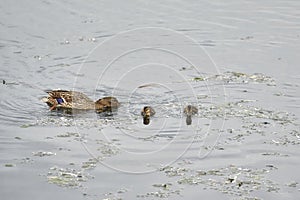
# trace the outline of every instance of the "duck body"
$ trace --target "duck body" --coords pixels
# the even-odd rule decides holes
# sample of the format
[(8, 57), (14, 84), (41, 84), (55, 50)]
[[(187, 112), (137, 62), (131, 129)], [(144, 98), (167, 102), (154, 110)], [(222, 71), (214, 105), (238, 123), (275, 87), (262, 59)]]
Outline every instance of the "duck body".
[(184, 114), (188, 116), (196, 115), (198, 112), (198, 110), (195, 106), (189, 105), (185, 107), (184, 110)]
[(95, 110), (98, 112), (111, 111), (112, 109), (116, 109), (121, 105), (115, 97), (105, 97), (94, 102), (94, 101), (84, 94), (80, 92), (64, 90), (52, 90), (50, 91), (46, 91), (46, 94), (47, 92), (49, 96), (42, 99), (42, 101), (46, 103), (50, 108), (50, 110)]
[(141, 114), (143, 117), (150, 117), (154, 115), (155, 115), (155, 111), (152, 107), (148, 106), (146, 106), (142, 109)]

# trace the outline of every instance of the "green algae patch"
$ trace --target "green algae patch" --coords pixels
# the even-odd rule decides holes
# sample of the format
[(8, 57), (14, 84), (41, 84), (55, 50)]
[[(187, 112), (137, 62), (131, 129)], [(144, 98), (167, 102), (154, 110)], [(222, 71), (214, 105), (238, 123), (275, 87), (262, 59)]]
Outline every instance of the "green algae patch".
[(231, 72), (233, 76), (240, 77), (246, 77), (247, 75), (245, 73), (237, 72)]
[(16, 165), (11, 163), (8, 163), (4, 164), (4, 167), (15, 167)]
[(21, 128), (28, 128), (36, 125), (34, 124), (24, 124), (19, 127)]
[(192, 79), (195, 81), (202, 81), (206, 80), (202, 77), (196, 77)]

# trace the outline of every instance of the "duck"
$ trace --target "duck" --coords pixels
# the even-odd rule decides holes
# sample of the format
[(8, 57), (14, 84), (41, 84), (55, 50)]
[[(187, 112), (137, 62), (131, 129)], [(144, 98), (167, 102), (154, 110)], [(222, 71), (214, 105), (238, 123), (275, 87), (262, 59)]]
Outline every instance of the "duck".
[(141, 114), (143, 117), (143, 124), (145, 125), (149, 125), (150, 121), (150, 117), (154, 115), (155, 115), (155, 110), (150, 106), (146, 106), (142, 109)]
[(184, 111), (184, 113), (186, 116), (186, 123), (187, 125), (191, 125), (192, 123), (192, 116), (197, 114), (198, 112), (198, 108), (194, 107), (196, 106), (189, 105), (185, 107), (183, 113)]
[(96, 112), (100, 112), (111, 111), (116, 109), (121, 105), (115, 97), (105, 97), (100, 99), (95, 102), (89, 98), (89, 97), (82, 93), (81, 92), (64, 90), (49, 90), (44, 92), (48, 93), (48, 97), (43, 97), (42, 100), (45, 103), (50, 107), (50, 111), (57, 110), (95, 110)]

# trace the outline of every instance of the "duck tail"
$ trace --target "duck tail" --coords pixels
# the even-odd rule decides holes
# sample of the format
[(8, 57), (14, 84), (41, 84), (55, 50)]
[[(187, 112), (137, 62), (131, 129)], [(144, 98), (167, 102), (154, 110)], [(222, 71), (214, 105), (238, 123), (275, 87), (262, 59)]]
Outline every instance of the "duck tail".
[(46, 97), (44, 97), (40, 100), (45, 103), (49, 102), (49, 99)]

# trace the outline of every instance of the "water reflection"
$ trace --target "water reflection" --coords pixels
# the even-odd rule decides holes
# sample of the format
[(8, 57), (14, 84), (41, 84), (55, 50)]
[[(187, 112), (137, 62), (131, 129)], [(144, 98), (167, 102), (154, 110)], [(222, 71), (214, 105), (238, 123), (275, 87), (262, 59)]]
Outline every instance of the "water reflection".
[(113, 109), (115, 110), (108, 110), (101, 112), (96, 112), (98, 117), (101, 119), (113, 120), (114, 118), (117, 114), (117, 109)]
[(150, 123), (150, 117), (143, 117), (143, 124), (145, 125), (149, 125)]
[(192, 120), (191, 116), (187, 116), (186, 119), (186, 125), (191, 125), (192, 124)]

